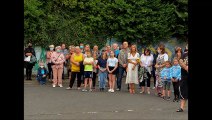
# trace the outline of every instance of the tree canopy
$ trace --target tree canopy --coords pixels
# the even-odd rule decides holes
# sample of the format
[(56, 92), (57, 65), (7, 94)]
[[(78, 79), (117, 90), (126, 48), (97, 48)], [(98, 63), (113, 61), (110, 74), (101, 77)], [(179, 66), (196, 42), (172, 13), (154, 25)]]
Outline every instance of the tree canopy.
[(165, 40), (172, 36), (179, 36), (183, 38), (187, 34), (188, 14), (187, 10), (188, 0), (178, 0), (174, 1), (168, 0), (88, 0), (24, 0), (24, 36), (25, 42), (31, 41), (34, 45), (47, 46), (50, 44), (58, 45), (62, 43), (65, 43), (69, 45), (73, 44), (76, 45), (82, 42), (86, 44), (91, 44), (91, 46), (95, 44), (101, 47), (105, 44), (107, 38), (116, 38), (119, 40), (125, 39), (129, 41), (134, 41), (138, 40), (141, 41), (141, 44), (151, 44), (156, 43), (162, 40)]

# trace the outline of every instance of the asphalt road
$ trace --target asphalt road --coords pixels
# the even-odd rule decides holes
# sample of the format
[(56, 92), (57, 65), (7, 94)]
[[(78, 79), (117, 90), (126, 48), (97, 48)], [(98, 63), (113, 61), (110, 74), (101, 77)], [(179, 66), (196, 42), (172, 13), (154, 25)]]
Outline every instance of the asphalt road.
[(68, 90), (64, 89), (69, 86), (68, 85), (69, 80), (64, 80), (63, 84), (64, 88), (56, 87), (54, 89), (49, 81), (46, 85), (40, 85), (34, 80), (30, 81), (24, 81), (24, 116), (25, 120), (73, 120), (88, 119), (107, 120), (111, 119), (140, 120), (188, 120), (188, 108), (183, 112), (179, 113), (175, 112), (178, 107), (179, 109), (180, 103), (178, 102), (167, 101), (154, 95), (153, 89), (150, 95), (146, 94), (140, 94), (139, 92), (138, 85), (136, 88), (136, 94), (129, 94), (127, 90), (127, 85), (125, 85), (123, 81), (123, 87), (122, 91), (115, 91), (115, 93), (102, 92), (98, 91), (90, 92), (81, 92), (81, 90), (76, 90), (76, 80), (75, 82), (73, 90)]

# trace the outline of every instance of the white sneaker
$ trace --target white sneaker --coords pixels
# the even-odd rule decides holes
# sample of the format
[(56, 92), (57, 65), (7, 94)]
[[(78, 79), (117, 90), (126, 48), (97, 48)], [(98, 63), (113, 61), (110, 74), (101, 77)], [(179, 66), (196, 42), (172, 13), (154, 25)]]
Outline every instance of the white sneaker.
[(68, 87), (65, 89), (69, 90), (73, 88)]
[(112, 88), (111, 90), (112, 94), (114, 91)]
[(56, 85), (53, 85), (53, 87), (56, 87)]
[(87, 92), (87, 90), (86, 89), (82, 89), (82, 92)]
[(109, 89), (108, 92), (111, 92), (112, 89)]
[(59, 84), (59, 87), (63, 87), (62, 84)]
[(152, 87), (152, 89), (155, 89), (155, 87)]

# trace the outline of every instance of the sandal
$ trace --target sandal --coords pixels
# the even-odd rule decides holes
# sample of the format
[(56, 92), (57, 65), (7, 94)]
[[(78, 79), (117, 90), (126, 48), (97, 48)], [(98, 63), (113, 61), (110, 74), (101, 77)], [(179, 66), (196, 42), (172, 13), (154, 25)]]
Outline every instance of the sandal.
[(133, 92), (132, 89), (129, 89), (130, 94), (134, 93)]
[(180, 108), (175, 112), (183, 112), (183, 110), (184, 109)]
[(175, 97), (173, 100), (173, 102), (177, 101)]
[(161, 96), (161, 98), (165, 100), (166, 98), (166, 96)]
[(133, 88), (132, 93), (133, 94), (135, 94), (135, 90)]
[(145, 92), (143, 91), (139, 92), (142, 94)]

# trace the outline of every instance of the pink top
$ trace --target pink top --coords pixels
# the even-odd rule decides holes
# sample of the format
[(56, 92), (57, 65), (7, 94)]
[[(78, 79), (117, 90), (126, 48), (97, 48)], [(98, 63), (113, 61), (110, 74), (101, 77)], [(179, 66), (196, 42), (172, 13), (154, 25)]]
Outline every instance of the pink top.
[(53, 54), (51, 56), (51, 62), (55, 64), (56, 65), (52, 65), (52, 68), (58, 68), (56, 69), (60, 68), (63, 68), (63, 64), (65, 61), (65, 56), (61, 53), (53, 52)]
[(51, 63), (51, 54), (55, 51), (47, 51), (46, 56), (46, 63)]

